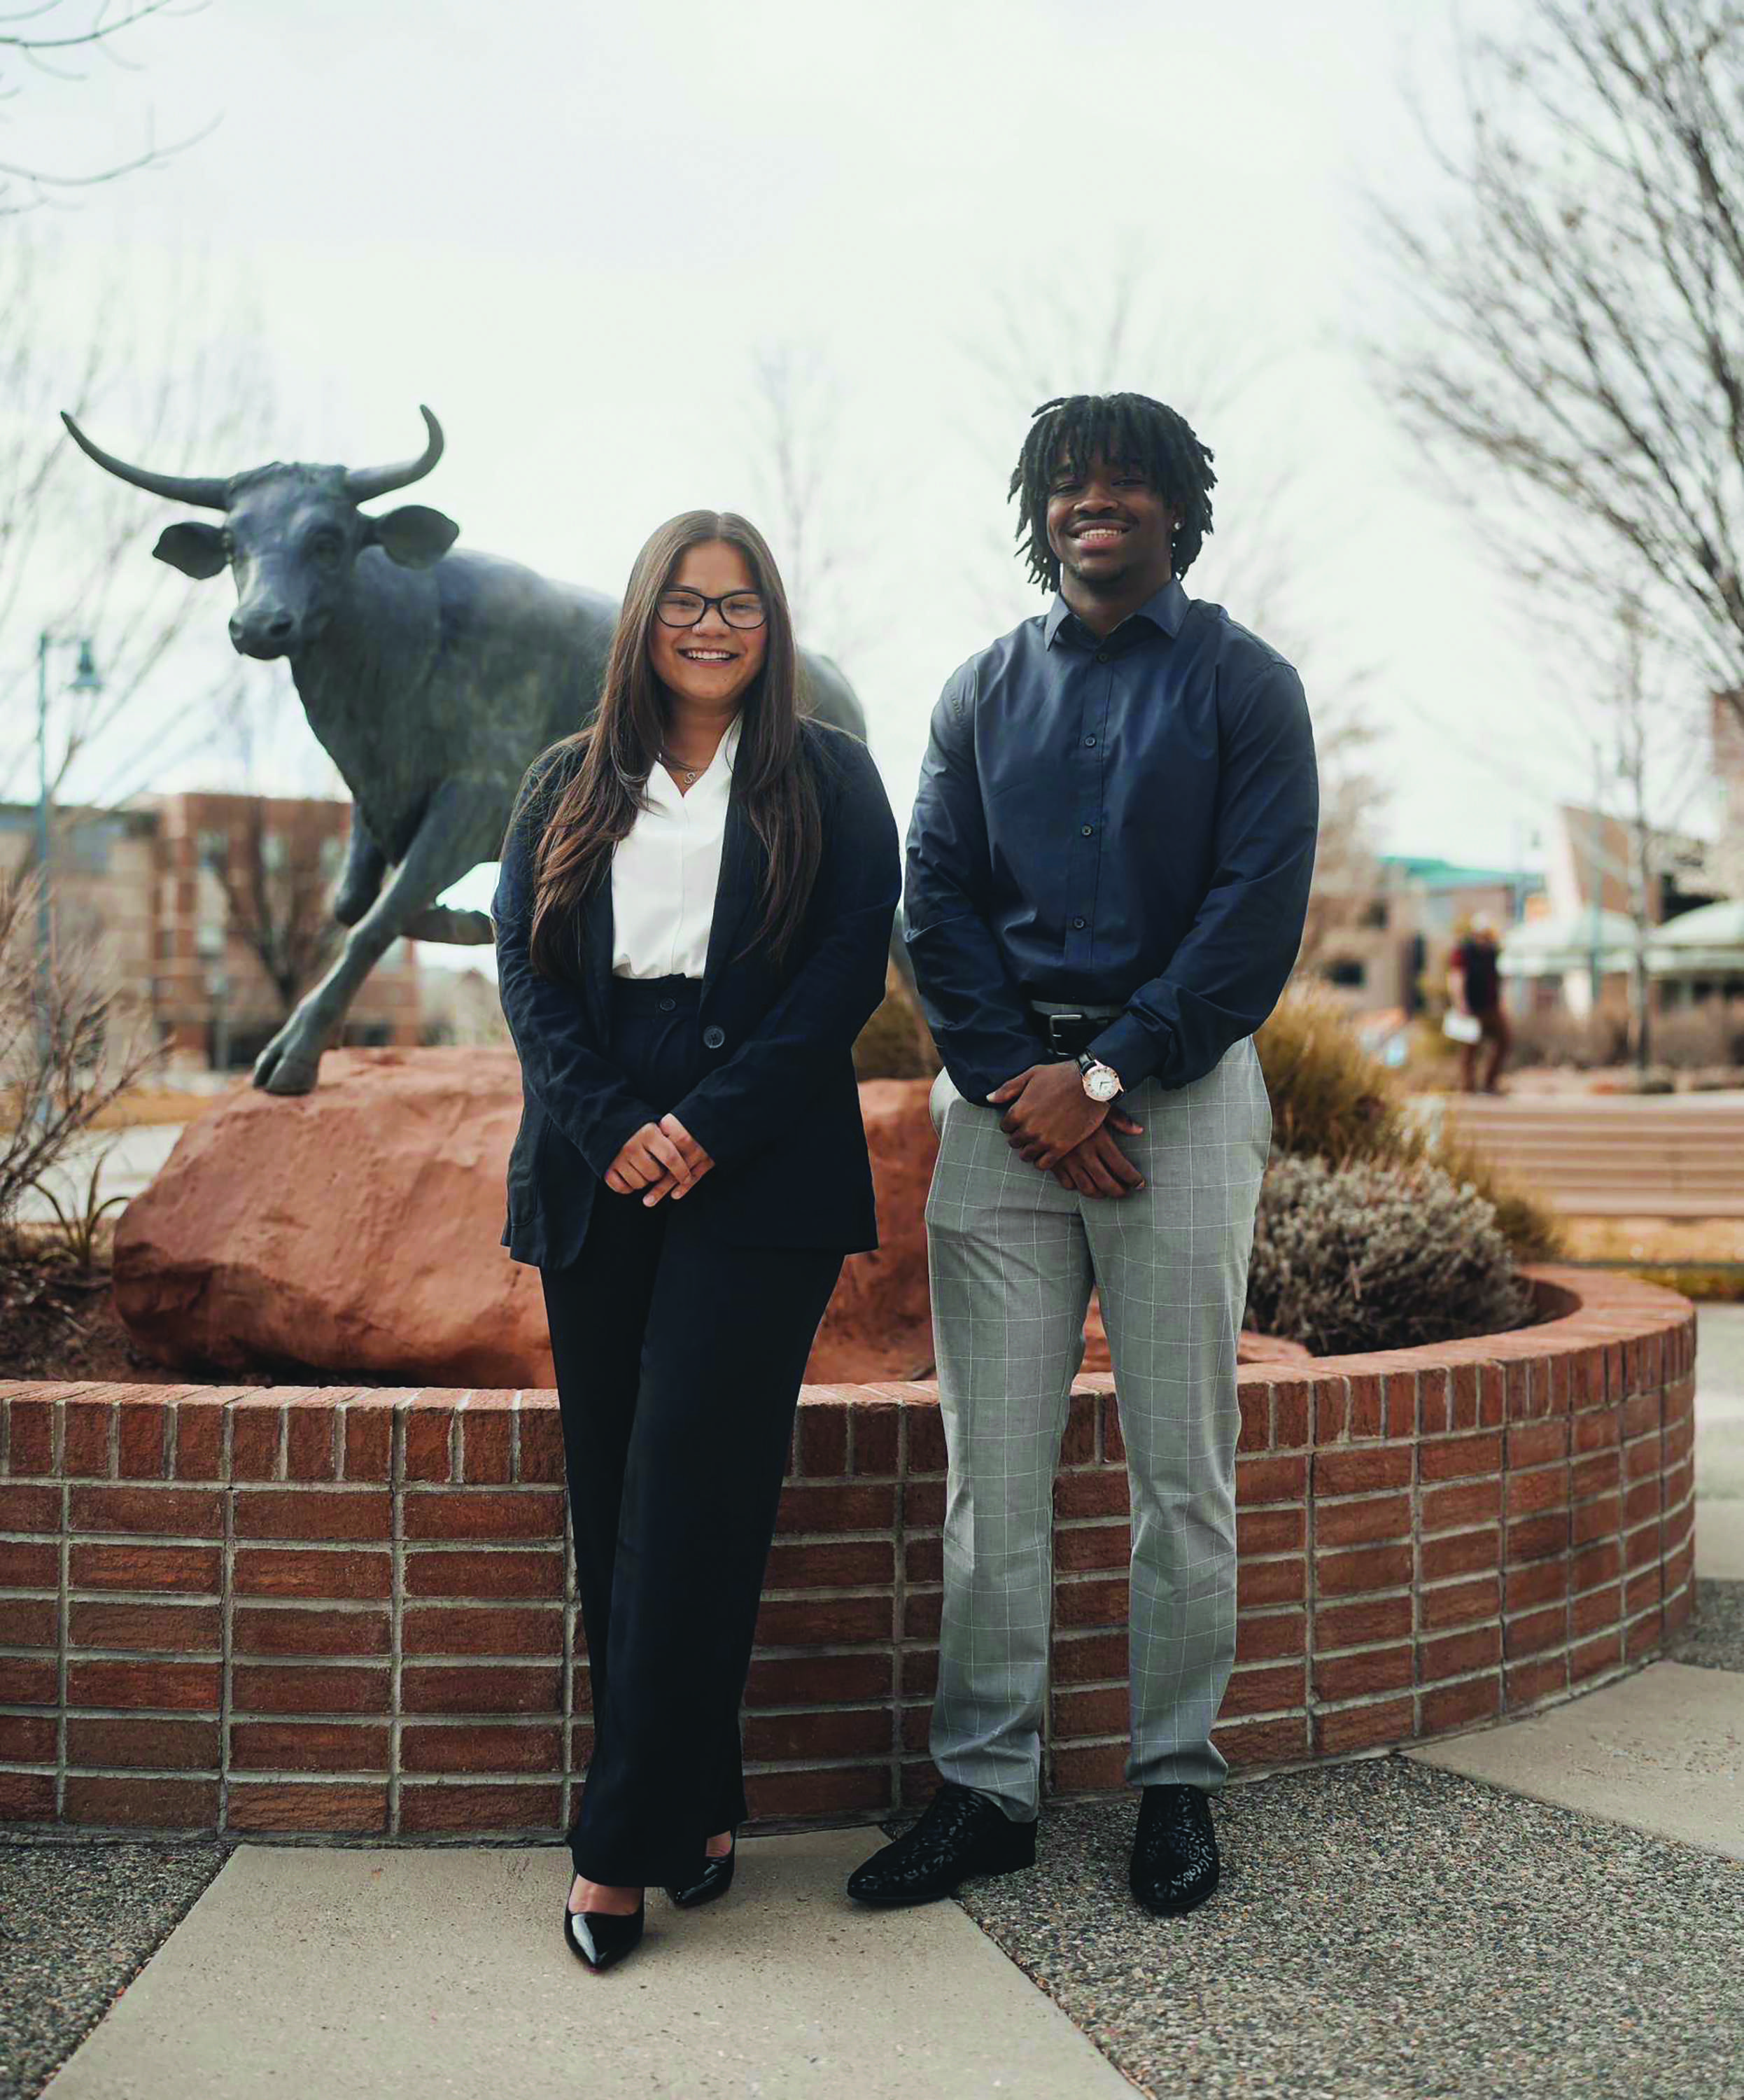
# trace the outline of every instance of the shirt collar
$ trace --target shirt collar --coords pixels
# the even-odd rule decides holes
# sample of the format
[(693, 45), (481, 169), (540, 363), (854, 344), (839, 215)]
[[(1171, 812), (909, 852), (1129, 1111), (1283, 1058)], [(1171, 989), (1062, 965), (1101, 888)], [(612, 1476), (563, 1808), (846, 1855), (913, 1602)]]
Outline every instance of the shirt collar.
[[(1172, 578), (1121, 624), (1123, 628), (1134, 620), (1146, 620), (1171, 639), (1178, 633), (1190, 602), (1178, 578)], [(1062, 595), (1057, 593), (1044, 620), (1045, 646), (1051, 647), (1062, 625), (1070, 618), (1086, 635), (1090, 633), (1076, 618)]]
[(733, 719), (722, 739), (719, 749), (719, 754), (724, 761), (728, 774), (731, 776), (735, 769), (735, 761), (742, 727), (743, 717), (742, 710)]

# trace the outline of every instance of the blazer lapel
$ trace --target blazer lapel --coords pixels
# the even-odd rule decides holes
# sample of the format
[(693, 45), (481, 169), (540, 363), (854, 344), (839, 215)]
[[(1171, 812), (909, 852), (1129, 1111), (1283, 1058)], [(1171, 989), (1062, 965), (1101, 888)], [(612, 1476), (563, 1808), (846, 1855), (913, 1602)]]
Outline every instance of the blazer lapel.
[(741, 946), (744, 923), (757, 898), (763, 857), (761, 849), (739, 795), (736, 781), (729, 798), (723, 841), (722, 857), (702, 983), (702, 1002), (706, 1004), (722, 972)]
[(585, 902), (583, 916), (584, 999), (597, 1042), (603, 1047), (610, 1039), (610, 992), (614, 940), (614, 924), (611, 902), (610, 868)]

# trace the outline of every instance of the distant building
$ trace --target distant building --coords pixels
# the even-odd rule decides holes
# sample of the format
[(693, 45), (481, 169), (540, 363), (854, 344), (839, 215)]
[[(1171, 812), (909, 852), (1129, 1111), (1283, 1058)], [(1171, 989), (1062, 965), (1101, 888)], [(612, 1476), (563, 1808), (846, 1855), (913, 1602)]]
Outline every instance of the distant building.
[[(103, 980), (114, 988), (119, 1014), (146, 1020), (181, 1069), (245, 1070), (287, 1016), (275, 969), (304, 990), (319, 974), (321, 944), (332, 939), (326, 902), (337, 878), (351, 817), (349, 802), (196, 792), (152, 797), (123, 810), (64, 805), (55, 812), (52, 892), (56, 939), (92, 948)], [(342, 1039), (347, 1043), (413, 1045), (422, 1038), (416, 944), (400, 939), (374, 968), (351, 1006)], [(0, 870), (13, 871), (35, 862), (35, 805), (0, 802)]]
[(1512, 924), (1543, 892), (1543, 878), (1534, 872), (1458, 863), (1434, 857), (1389, 854), (1377, 857), (1377, 880), (1370, 898), (1345, 915), (1345, 923), (1327, 934), (1315, 968), (1357, 1013), (1410, 1016), (1420, 1009), (1431, 982), (1439, 982), (1459, 925), (1478, 913), (1488, 914), (1500, 929)]

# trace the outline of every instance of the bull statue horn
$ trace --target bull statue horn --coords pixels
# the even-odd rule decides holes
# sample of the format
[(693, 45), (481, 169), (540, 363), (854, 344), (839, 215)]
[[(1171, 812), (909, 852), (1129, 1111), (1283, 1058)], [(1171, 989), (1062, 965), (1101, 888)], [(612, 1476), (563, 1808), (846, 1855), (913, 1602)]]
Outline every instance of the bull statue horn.
[(159, 473), (134, 466), (103, 451), (85, 435), (70, 414), (62, 411), (62, 419), (75, 443), (99, 465), (125, 482), (152, 493), (187, 504), (222, 510), (228, 509), (228, 484), (225, 479), (215, 477), (186, 477)]
[(426, 476), (440, 460), (444, 447), (443, 434), (437, 418), (426, 405), (419, 404), (428, 434), (425, 451), (416, 459), (391, 466), (348, 470), (346, 479), (346, 493), (355, 503), (364, 502), (406, 486)]

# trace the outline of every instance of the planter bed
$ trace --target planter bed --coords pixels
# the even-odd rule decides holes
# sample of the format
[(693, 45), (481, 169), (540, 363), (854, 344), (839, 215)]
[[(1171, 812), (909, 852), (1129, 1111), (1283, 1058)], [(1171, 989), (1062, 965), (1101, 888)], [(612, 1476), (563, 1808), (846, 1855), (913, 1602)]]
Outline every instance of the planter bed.
[[(566, 1548), (556, 1396), (549, 1392), (0, 1383), (0, 1817), (24, 1824), (407, 1838), (553, 1837), (566, 1824), (589, 1744), (588, 1673)], [(1686, 1300), (1632, 1279), (1548, 1267), (1531, 1271), (1543, 1318), (1518, 1332), (1430, 1348), (1240, 1371), (1239, 1641), (1218, 1740), (1238, 1775), (1416, 1742), (1559, 1701), (1646, 1662), (1688, 1615), (1693, 1597), (1694, 1321)], [(872, 1820), (927, 1797), (936, 1780), (925, 1751), (939, 1613), (945, 1449), (933, 1387), (889, 1383), (805, 1389), (744, 1718), (751, 1809), (760, 1820)], [(1118, 1787), (1125, 1752), (1126, 1485), (1112, 1381), (1103, 1373), (1078, 1380), (1056, 1495), (1054, 1676), (1047, 1780), (1056, 1796)]]

